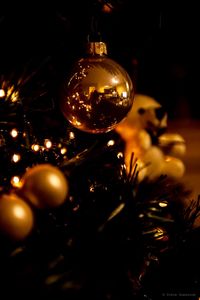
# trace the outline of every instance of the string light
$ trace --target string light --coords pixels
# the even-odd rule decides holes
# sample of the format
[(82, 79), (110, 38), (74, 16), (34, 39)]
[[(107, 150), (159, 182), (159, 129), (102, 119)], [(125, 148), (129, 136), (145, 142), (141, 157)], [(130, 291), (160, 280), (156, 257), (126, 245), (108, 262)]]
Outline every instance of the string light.
[(67, 148), (63, 147), (63, 149), (62, 147), (60, 151), (61, 153), (63, 155), (67, 152)]
[(73, 133), (72, 130), (69, 134), (69, 138), (72, 139), (76, 138), (75, 137), (74, 131)]
[(159, 202), (159, 206), (163, 208), (166, 207), (167, 207), (168, 203), (167, 205), (167, 202)]
[(45, 140), (44, 144), (47, 149), (48, 147), (48, 149), (52, 147), (52, 143), (49, 139), (45, 139)]
[(113, 140), (109, 140), (107, 143), (108, 148), (109, 146), (113, 146), (115, 143), (115, 141)]
[(16, 163), (21, 159), (21, 158), (20, 154), (15, 154), (17, 153), (13, 154), (12, 159), (13, 162)]
[(22, 183), (19, 176), (13, 176), (11, 179), (11, 183), (13, 187), (21, 188), (20, 187), (22, 186)]
[(120, 158), (118, 159), (123, 158), (123, 153), (122, 152), (118, 152), (117, 154), (117, 158)]
[(37, 144), (33, 144), (31, 147), (33, 151), (37, 152), (38, 150), (39, 152), (40, 146)]
[(19, 94), (18, 91), (16, 91), (12, 93), (11, 96), (11, 100), (12, 102), (16, 102), (18, 99)]
[(4, 96), (6, 95), (4, 89), (0, 89), (0, 98), (6, 97)]
[(18, 135), (18, 133), (17, 129), (12, 129), (10, 133), (13, 138), (16, 138)]

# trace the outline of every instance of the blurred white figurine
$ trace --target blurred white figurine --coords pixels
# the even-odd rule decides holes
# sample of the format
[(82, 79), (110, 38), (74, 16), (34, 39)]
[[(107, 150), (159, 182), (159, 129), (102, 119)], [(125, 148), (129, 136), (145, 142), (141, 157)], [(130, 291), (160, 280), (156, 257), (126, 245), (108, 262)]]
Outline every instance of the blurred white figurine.
[(129, 172), (131, 155), (134, 153), (134, 157), (137, 158), (138, 172), (139, 170), (138, 178), (139, 182), (147, 176), (149, 180), (153, 180), (162, 175), (166, 175), (175, 178), (180, 178), (184, 175), (185, 167), (181, 158), (185, 153), (186, 149), (185, 140), (181, 135), (174, 133), (165, 133), (167, 129), (167, 114), (159, 103), (154, 99), (146, 95), (136, 94), (132, 108), (126, 119), (117, 126), (116, 130), (125, 141), (125, 161), (128, 173)]

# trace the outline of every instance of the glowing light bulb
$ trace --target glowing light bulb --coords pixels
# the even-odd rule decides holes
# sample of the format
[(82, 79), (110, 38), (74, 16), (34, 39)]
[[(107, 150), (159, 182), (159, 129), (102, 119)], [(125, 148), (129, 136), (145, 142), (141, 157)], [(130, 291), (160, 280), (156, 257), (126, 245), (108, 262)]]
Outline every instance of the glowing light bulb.
[(19, 94), (18, 91), (16, 91), (12, 93), (11, 96), (11, 100), (12, 102), (16, 102), (18, 99)]
[(50, 140), (46, 139), (44, 145), (45, 143), (45, 147), (48, 148), (48, 149), (52, 147), (52, 142)]
[(74, 132), (71, 131), (69, 134), (69, 138), (72, 139), (76, 138), (75, 137)]
[(167, 207), (168, 204), (165, 202), (159, 202), (159, 206), (165, 208), (163, 207)]
[(123, 153), (122, 152), (118, 152), (117, 155), (117, 156), (119, 159), (123, 157)]
[(63, 155), (67, 152), (67, 148), (63, 147), (63, 149), (62, 147), (60, 151), (61, 153)]
[(0, 98), (6, 97), (4, 96), (6, 95), (4, 89), (0, 89)]
[(115, 143), (115, 141), (113, 140), (109, 140), (107, 143), (108, 148), (109, 147), (114, 145)]
[(13, 153), (12, 160), (15, 164), (16, 163), (21, 159), (21, 156), (20, 155), (15, 153), (14, 155)]
[(12, 129), (10, 133), (13, 138), (16, 138), (18, 135), (18, 133), (17, 129)]
[(33, 144), (31, 147), (33, 151), (37, 152), (38, 150), (39, 152), (40, 146), (37, 144)]
[(22, 182), (20, 181), (20, 177), (18, 176), (13, 176), (11, 179), (11, 183), (13, 187), (21, 188), (20, 187), (22, 186)]

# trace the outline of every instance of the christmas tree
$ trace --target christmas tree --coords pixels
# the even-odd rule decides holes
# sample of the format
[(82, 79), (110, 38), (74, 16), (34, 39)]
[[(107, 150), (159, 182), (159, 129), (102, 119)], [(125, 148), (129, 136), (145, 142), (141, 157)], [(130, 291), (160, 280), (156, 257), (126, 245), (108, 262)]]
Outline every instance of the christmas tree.
[[(189, 190), (180, 180), (184, 172), (184, 165), (181, 158), (185, 151), (185, 139), (178, 134), (167, 134), (167, 110), (153, 98), (147, 95), (150, 82), (145, 85), (146, 75), (142, 76), (143, 67), (141, 62), (145, 47), (143, 43), (152, 31), (154, 40), (160, 40), (160, 9), (144, 13), (145, 22), (137, 26), (141, 16), (142, 8), (128, 1), (89, 0), (80, 2), (75, 1), (61, 5), (49, 4), (48, 10), (29, 3), (27, 7), (1, 11), (1, 21), (0, 106), (0, 292), (6, 298), (15, 294), (25, 297), (49, 297), (53, 299), (119, 299), (152, 299), (171, 296), (186, 296), (196, 299), (200, 295), (199, 252), (199, 229), (197, 220), (200, 209), (200, 199), (192, 199)], [(133, 21), (134, 42), (130, 40), (133, 9), (140, 13)], [(112, 59), (107, 55), (105, 40), (112, 51)], [(158, 54), (156, 71), (162, 58)], [(161, 92), (158, 87), (156, 97)]]

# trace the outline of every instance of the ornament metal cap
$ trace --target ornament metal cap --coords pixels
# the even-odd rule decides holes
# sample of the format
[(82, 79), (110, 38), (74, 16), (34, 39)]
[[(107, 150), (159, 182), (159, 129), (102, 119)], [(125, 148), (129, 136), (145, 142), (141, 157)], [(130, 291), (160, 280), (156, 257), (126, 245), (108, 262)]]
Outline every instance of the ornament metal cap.
[(87, 53), (91, 55), (98, 55), (100, 56), (107, 55), (107, 47), (105, 43), (103, 42), (89, 42), (87, 45)]

